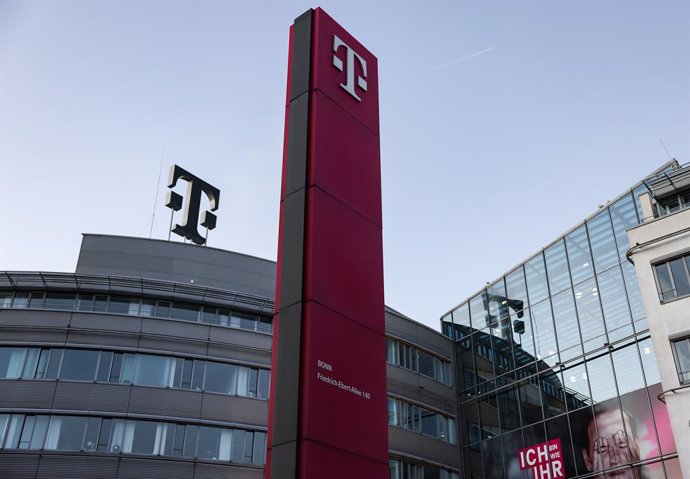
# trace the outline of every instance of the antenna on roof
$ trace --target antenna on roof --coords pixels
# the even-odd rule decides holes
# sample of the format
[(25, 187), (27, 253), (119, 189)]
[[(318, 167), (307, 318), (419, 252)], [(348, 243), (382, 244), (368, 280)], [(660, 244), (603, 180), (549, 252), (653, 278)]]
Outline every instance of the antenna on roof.
[(661, 144), (664, 149), (670, 160), (674, 160), (674, 159), (667, 148), (662, 139), (660, 138), (659, 140)]
[(156, 208), (157, 203), (158, 199), (160, 183), (162, 171), (163, 162), (165, 154), (165, 146), (163, 150), (160, 163), (159, 170), (156, 192), (154, 203), (151, 223), (149, 235), (149, 240), (152, 236), (152, 232), (154, 224)]

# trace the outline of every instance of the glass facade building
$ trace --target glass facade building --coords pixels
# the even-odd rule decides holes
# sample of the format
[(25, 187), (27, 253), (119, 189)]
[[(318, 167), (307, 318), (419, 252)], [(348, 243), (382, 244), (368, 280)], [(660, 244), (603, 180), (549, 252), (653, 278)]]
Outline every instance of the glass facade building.
[[(464, 478), (598, 477), (600, 470), (620, 474), (616, 477), (673, 479), (682, 477), (665, 404), (658, 399), (660, 377), (634, 267), (627, 259), (628, 239), (626, 231), (643, 220), (638, 196), (648, 189), (642, 181), (559, 238), (442, 317), (443, 333), (455, 340), (460, 439)], [(673, 166), (673, 162), (663, 166), (656, 174)]]

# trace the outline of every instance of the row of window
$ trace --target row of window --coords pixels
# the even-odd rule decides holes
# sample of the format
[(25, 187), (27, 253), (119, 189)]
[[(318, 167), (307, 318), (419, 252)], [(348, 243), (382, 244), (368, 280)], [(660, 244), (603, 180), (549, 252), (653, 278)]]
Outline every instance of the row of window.
[(421, 433), (451, 444), (456, 444), (456, 437), (455, 420), (438, 413), (417, 405), (409, 403), (400, 399), (388, 398), (388, 424)]
[(103, 418), (99, 417), (5, 414), (0, 416), (0, 449), (50, 450), (153, 455), (191, 458), (249, 464), (263, 465), (265, 461), (266, 434), (262, 432), (216, 427), (138, 420)]
[(408, 344), (391, 338), (387, 338), (387, 362), (390, 364), (412, 370), (447, 385), (452, 385), (451, 368), (449, 362), (418, 348)]
[(659, 200), (657, 206), (657, 211), (660, 216), (666, 216), (686, 208), (690, 208), (690, 191), (686, 191), (681, 193)]
[(682, 296), (690, 295), (690, 254), (654, 265), (654, 269), (656, 274), (659, 297), (662, 302)]
[(177, 388), (218, 393), (229, 395), (263, 399), (268, 399), (270, 370), (204, 360), (179, 358), (159, 355), (78, 349), (48, 348), (30, 348), (0, 347), (0, 379), (52, 379), (119, 383), (166, 388)]
[(23, 308), (74, 311), (103, 312), (118, 314), (164, 318), (203, 323), (266, 333), (272, 333), (272, 319), (254, 314), (243, 313), (226, 309), (184, 302), (99, 294), (84, 294), (56, 292), (21, 292), (1, 291), (0, 296), (0, 308)]
[(391, 459), (389, 462), (389, 479), (459, 479), (459, 473), (448, 470), (434, 465), (414, 463), (398, 459)]

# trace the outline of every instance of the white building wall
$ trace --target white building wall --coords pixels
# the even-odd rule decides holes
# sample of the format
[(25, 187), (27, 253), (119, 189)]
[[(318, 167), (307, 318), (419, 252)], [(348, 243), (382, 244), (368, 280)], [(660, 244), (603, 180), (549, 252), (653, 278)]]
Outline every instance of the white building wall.
[[(628, 231), (631, 246), (630, 257), (634, 262), (655, 350), (664, 392), (681, 386), (677, 372), (670, 340), (690, 334), (690, 295), (661, 303), (653, 270), (653, 265), (681, 254), (690, 253), (690, 208), (671, 215), (655, 219), (633, 228)], [(665, 396), (674, 436), (684, 477), (690, 479), (690, 387), (676, 392), (667, 392)], [(643, 208), (647, 206), (651, 211), (651, 205), (644, 205), (650, 199), (642, 196)]]

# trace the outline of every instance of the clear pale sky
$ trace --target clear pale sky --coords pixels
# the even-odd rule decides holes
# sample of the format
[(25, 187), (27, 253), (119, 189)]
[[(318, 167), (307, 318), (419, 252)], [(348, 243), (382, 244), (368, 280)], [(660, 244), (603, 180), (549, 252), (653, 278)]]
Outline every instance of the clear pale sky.
[[(386, 304), (438, 330), (440, 315), (550, 242), (669, 159), (659, 139), (682, 164), (690, 161), (690, 3), (686, 0), (588, 0), (324, 2), (320, 5), (379, 58)], [(295, 17), (316, 4), (300, 1), (162, 1), (0, 0), (0, 270), (74, 271), (82, 232), (148, 237), (155, 203), (154, 238), (166, 238), (170, 211), (163, 207), (168, 166), (177, 163), (221, 189), (217, 229), (209, 233), (210, 246), (276, 259), (288, 30)], [(158, 182), (162, 156), (164, 173)]]

